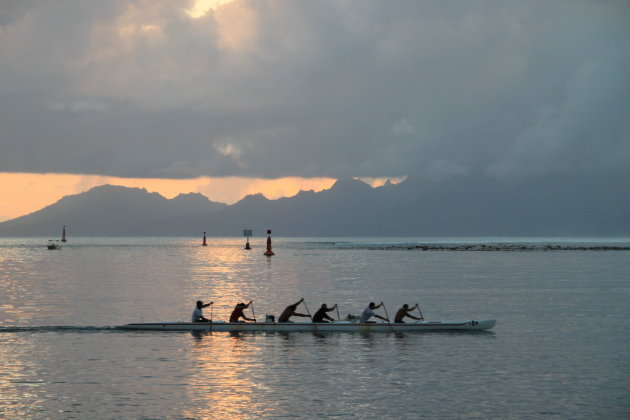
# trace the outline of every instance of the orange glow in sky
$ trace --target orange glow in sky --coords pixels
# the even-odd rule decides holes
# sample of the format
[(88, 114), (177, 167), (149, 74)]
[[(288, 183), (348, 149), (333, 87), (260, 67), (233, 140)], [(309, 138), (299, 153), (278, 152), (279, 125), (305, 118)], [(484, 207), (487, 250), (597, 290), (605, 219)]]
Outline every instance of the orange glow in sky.
[[(287, 177), (275, 179), (263, 179), (239, 177), (214, 178), (204, 177), (189, 179), (124, 178), (94, 175), (7, 173), (0, 172), (0, 222), (32, 213), (56, 202), (65, 196), (79, 194), (97, 186), (106, 184), (145, 189), (149, 192), (156, 192), (169, 199), (181, 194), (192, 193), (199, 193), (207, 197), (212, 201), (233, 204), (247, 195), (261, 193), (270, 200), (293, 196), (301, 190), (312, 190), (318, 192), (329, 188), (335, 183), (336, 179), (323, 177), (316, 178)], [(382, 186), (388, 178), (359, 178), (374, 187)], [(392, 183), (398, 183), (405, 178), (392, 178)]]
[(319, 191), (330, 188), (336, 180), (330, 178), (308, 178), (288, 177), (270, 180), (238, 177), (218, 178), (203, 177), (192, 179), (148, 179), (124, 178), (90, 175), (11, 173), (0, 173), (0, 221), (4, 221), (34, 212), (54, 203), (66, 195), (78, 194), (100, 185), (109, 184), (130, 187), (144, 188), (151, 192), (156, 192), (167, 198), (172, 198), (181, 193), (201, 193), (213, 201), (231, 204), (250, 194), (262, 193), (269, 199), (293, 196), (301, 190), (312, 190)]

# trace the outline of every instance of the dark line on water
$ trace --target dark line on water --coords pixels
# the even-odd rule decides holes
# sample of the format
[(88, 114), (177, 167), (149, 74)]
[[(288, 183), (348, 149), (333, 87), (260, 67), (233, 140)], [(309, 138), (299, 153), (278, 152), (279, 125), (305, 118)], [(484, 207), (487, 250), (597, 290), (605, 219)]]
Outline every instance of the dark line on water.
[(96, 333), (118, 331), (115, 327), (107, 326), (103, 326), (99, 327), (95, 326), (26, 326), (4, 327), (0, 326), (0, 334), (5, 333)]
[(405, 250), (428, 251), (485, 251), (520, 252), (577, 251), (630, 251), (630, 246), (602, 245), (566, 245), (544, 244), (455, 244), (451, 245), (443, 244), (355, 244), (344, 246), (340, 244), (339, 249), (344, 249), (385, 250)]

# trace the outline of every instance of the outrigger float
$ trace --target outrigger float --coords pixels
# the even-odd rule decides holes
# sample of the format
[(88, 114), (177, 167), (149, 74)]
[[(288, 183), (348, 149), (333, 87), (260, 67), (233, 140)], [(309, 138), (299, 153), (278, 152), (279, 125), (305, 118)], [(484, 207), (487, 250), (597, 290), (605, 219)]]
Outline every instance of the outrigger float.
[(239, 322), (235, 323), (225, 322), (175, 322), (135, 323), (117, 326), (116, 329), (135, 330), (172, 331), (206, 331), (229, 332), (364, 332), (401, 332), (483, 330), (491, 329), (495, 324), (497, 320), (440, 321), (421, 321), (405, 323), (393, 323), (389, 322), (375, 323), (360, 323), (349, 321), (336, 321), (327, 323), (293, 322), (284, 323), (268, 322), (261, 323), (253, 322)]

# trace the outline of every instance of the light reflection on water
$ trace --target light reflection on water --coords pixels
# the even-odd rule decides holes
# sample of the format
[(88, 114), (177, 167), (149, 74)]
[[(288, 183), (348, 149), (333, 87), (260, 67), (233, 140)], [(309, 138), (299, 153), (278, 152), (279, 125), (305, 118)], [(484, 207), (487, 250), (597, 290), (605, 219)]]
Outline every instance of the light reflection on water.
[[(226, 336), (212, 337), (208, 334), (192, 334), (195, 338), (195, 345), (190, 355), (194, 362), (194, 368), (197, 374), (191, 379), (189, 399), (196, 402), (196, 410), (182, 413), (184, 417), (201, 418), (219, 417), (224, 418), (236, 418), (244, 412), (250, 410), (251, 414), (256, 414), (255, 394), (256, 384), (249, 378), (247, 373), (256, 355), (262, 350), (252, 342), (244, 342), (237, 337)], [(210, 382), (213, 389), (208, 390)]]
[[(630, 316), (629, 252), (502, 252), (466, 253), (337, 249), (309, 239), (274, 240), (275, 258), (264, 258), (264, 243), (252, 241), (254, 249), (245, 252), (242, 239), (210, 238), (208, 248), (188, 238), (108, 238), (72, 241), (60, 251), (47, 251), (37, 239), (0, 243), (0, 418), (243, 418), (295, 416), (478, 418), (627, 418), (629, 413), (630, 328), (622, 321)], [(359, 313), (369, 300), (385, 301), (391, 317), (400, 304), (419, 302), (427, 319), (498, 318), (498, 324), (491, 333), (370, 334), (348, 333), (309, 334), (251, 333), (143, 333), (94, 328), (59, 329), (36, 326), (106, 326), (138, 321), (188, 320), (197, 299), (217, 302), (213, 312), (215, 319), (226, 319), (236, 302), (253, 299), (257, 317), (278, 312), (304, 295), (312, 313), (322, 302), (341, 304), (340, 314)]]

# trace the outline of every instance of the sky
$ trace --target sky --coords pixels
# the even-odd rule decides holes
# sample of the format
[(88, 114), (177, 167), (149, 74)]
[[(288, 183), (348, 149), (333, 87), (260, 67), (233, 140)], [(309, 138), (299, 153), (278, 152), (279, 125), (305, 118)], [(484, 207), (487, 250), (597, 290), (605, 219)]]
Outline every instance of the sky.
[(409, 176), (437, 179), (478, 176), (536, 181), (551, 176), (596, 176), (613, 180), (630, 177), (630, 2), (609, 0), (508, 1), (238, 0), (114, 0), (101, 2), (0, 0), (0, 221), (32, 212), (61, 198), (105, 183), (146, 188), (171, 198), (179, 193), (200, 192), (215, 201), (233, 203), (247, 194), (262, 192), (269, 198), (291, 196), (301, 189), (318, 191), (329, 187), (339, 178), (357, 177), (378, 185), (388, 178), (399, 181)]

